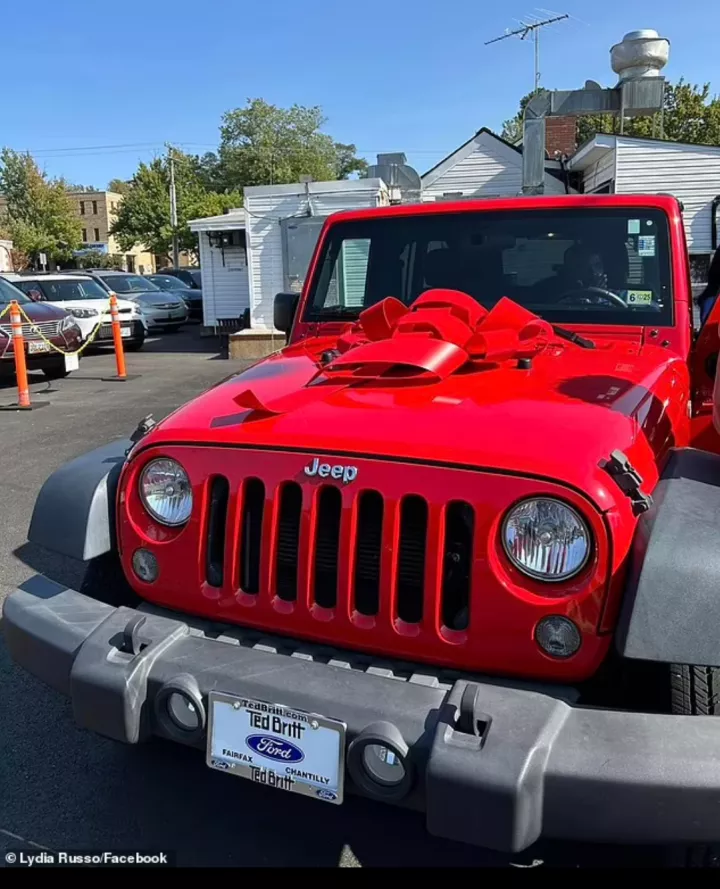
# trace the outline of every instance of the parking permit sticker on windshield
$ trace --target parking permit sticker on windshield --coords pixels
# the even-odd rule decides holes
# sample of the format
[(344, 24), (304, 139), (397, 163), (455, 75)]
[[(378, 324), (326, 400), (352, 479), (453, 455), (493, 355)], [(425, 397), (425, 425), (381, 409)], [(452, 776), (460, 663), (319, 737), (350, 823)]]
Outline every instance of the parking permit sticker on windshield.
[(640, 231), (640, 219), (628, 219), (628, 234), (635, 235), (639, 235)]
[(655, 244), (656, 238), (654, 235), (638, 236), (638, 255), (641, 257), (654, 257), (656, 251)]
[(629, 306), (636, 305), (652, 305), (653, 295), (652, 291), (640, 290), (628, 290), (627, 292), (626, 301)]

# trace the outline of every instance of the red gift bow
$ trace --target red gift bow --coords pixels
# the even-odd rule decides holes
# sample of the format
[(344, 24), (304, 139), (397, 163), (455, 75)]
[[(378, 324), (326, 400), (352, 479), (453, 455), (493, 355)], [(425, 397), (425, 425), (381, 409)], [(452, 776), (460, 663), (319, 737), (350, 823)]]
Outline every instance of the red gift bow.
[(554, 337), (551, 325), (505, 296), (489, 311), (464, 292), (446, 289), (433, 289), (425, 292), (409, 308), (395, 297), (389, 297), (362, 312), (357, 322), (341, 335), (337, 343), (339, 356), (325, 366), (321, 372), (334, 381), (385, 379), (417, 380), (424, 382), (443, 379), (468, 363), (496, 363), (515, 358), (530, 357), (542, 351)]

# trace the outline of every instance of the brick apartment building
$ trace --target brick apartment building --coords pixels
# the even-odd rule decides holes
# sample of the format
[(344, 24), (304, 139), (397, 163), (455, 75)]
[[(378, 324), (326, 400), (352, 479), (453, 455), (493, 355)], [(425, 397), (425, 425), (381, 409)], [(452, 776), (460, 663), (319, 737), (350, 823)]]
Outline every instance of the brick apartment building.
[(122, 195), (108, 191), (90, 191), (88, 192), (71, 192), (69, 196), (75, 207), (82, 226), (83, 251), (97, 250), (101, 252), (122, 256), (124, 268), (128, 271), (148, 274), (155, 270), (154, 256), (141, 245), (136, 245), (129, 251), (121, 250), (116, 238), (109, 233), (117, 214)]

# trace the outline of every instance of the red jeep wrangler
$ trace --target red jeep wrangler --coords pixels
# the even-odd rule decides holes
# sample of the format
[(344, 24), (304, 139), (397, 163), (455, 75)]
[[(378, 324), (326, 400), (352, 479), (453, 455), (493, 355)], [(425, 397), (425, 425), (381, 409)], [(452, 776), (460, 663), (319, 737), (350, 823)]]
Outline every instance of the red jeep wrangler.
[(424, 811), (432, 834), (500, 850), (522, 850), (543, 836), (616, 842), (705, 844), (720, 839), (720, 720), (715, 719), (720, 689), (720, 455), (712, 420), (718, 311), (694, 338), (690, 277), (680, 206), (663, 196), (573, 196), (402, 206), (336, 214), (326, 221), (303, 293), (277, 295), (274, 323), (289, 334), (286, 348), (215, 386), (159, 423), (144, 421), (133, 436), (78, 458), (51, 475), (38, 496), (28, 539), (90, 564), (79, 593), (37, 576), (7, 598), (3, 624), (13, 659), (72, 700), (77, 725), (129, 744), (157, 736), (204, 750), (208, 767), (337, 805), (350, 792)]

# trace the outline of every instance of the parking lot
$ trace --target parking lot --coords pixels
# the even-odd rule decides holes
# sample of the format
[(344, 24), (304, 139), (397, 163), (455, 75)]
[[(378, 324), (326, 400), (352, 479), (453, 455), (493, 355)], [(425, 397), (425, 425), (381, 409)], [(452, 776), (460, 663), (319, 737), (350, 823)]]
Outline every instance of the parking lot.
[[(0, 641), (0, 823), (0, 850), (23, 848), (116, 850), (149, 849), (175, 851), (178, 864), (261, 866), (507, 866), (508, 857), (436, 839), (425, 834), (423, 817), (351, 797), (342, 809), (252, 785), (206, 769), (201, 756), (178, 747), (158, 743), (136, 748), (124, 747), (75, 729), (69, 704), (12, 664)], [(76, 588), (83, 574), (83, 564), (56, 557), (26, 543), (26, 534), (36, 494), (45, 478), (62, 463), (115, 437), (125, 436), (150, 412), (158, 419), (242, 365), (218, 358), (216, 341), (200, 337), (196, 326), (149, 341), (142, 352), (128, 356), (128, 371), (140, 377), (121, 384), (101, 380), (115, 371), (113, 354), (89, 355), (69, 378), (48, 385), (39, 374), (31, 383), (32, 399), (50, 404), (29, 413), (1, 413), (0, 518), (0, 593), (2, 597), (37, 571)], [(652, 852), (548, 844), (512, 860), (523, 867), (537, 863), (570, 867), (649, 863)], [(14, 402), (17, 393), (10, 381), (0, 383), (0, 403)]]

